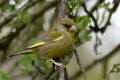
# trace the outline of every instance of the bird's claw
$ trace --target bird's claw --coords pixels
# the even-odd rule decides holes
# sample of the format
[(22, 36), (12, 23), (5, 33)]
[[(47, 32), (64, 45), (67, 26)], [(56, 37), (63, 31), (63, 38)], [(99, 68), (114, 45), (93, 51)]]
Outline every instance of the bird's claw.
[(66, 66), (62, 63), (56, 63), (55, 65), (55, 69), (57, 69), (57, 67), (64, 68)]
[(64, 68), (65, 68), (65, 65), (62, 63), (55, 62), (52, 58), (50, 61), (55, 64), (55, 69), (57, 69), (57, 67)]

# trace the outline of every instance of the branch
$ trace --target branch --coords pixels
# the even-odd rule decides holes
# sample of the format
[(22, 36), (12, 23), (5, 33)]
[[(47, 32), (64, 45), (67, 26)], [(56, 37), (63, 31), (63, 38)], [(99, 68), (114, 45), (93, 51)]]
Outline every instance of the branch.
[(5, 3), (9, 1), (10, 0), (0, 0), (0, 7), (4, 5)]
[(44, 4), (34, 11), (33, 10), (33, 14), (32, 12), (30, 16), (31, 18), (31, 23), (33, 21), (41, 15), (43, 15), (45, 11), (46, 11), (56, 5), (57, 1), (58, 0), (52, 0), (54, 1), (45, 2)]
[(82, 66), (81, 62), (78, 51), (77, 50), (75, 44), (73, 46), (73, 50), (78, 64), (80, 68), (80, 69), (82, 72), (84, 79), (85, 80), (86, 80), (86, 76), (84, 68)]
[(120, 63), (118, 64), (114, 64), (112, 68), (107, 75), (107, 79), (110, 80), (110, 75), (113, 73), (119, 73), (120, 71)]
[(115, 0), (114, 3), (114, 5), (112, 9), (109, 9), (109, 15), (107, 21), (104, 26), (101, 27), (103, 28), (99, 28), (97, 21), (95, 18), (92, 13), (96, 10), (94, 9), (97, 9), (98, 4), (102, 4), (100, 3), (104, 2), (104, 0), (100, 0), (94, 5), (93, 9), (92, 7), (90, 11), (87, 10), (87, 9), (84, 3), (83, 6), (83, 7), (85, 11), (93, 21), (95, 25), (95, 27), (91, 27), (94, 31), (98, 32), (99, 31), (102, 33), (104, 33), (110, 23), (110, 18), (111, 20), (112, 15), (117, 9), (119, 5), (120, 1), (119, 0)]
[[(120, 51), (120, 43), (119, 45), (115, 47), (112, 51), (106, 54), (98, 55), (94, 61), (85, 66), (85, 69), (88, 70), (90, 69), (99, 62), (107, 58), (109, 58), (113, 56), (114, 54), (115, 56), (115, 54), (119, 49)], [(83, 72), (79, 71), (77, 72), (69, 79), (73, 80), (80, 76), (80, 74)]]
[[(57, 20), (58, 21), (65, 17), (66, 13), (67, 1), (68, 0), (61, 0), (58, 11), (58, 15)], [(65, 80), (66, 76), (67, 75), (62, 75), (65, 74), (67, 71), (64, 69), (60, 70), (62, 69), (56, 69), (58, 70), (54, 71), (54, 67), (51, 72), (47, 77), (48, 80), (53, 79), (59, 72), (60, 74), (60, 79), (64, 80), (63, 79), (63, 76)]]
[(57, 21), (58, 21), (65, 17), (66, 13), (67, 1), (68, 0), (61, 0), (58, 13)]
[[(0, 22), (0, 30), (6, 24), (8, 23), (15, 17), (19, 14), (20, 11), (24, 11), (33, 6), (34, 5), (42, 0), (35, 0), (33, 3), (31, 0), (28, 0), (28, 2), (24, 4), (20, 9), (16, 10), (9, 14), (8, 16), (5, 16), (4, 20)], [(4, 0), (5, 1), (5, 0)], [(42, 1), (43, 1), (43, 0)]]
[[(22, 24), (18, 26), (17, 24), (16, 28), (19, 29), (14, 32), (12, 32), (7, 36), (5, 37), (0, 40), (0, 49), (3, 49), (8, 47), (11, 42), (14, 38), (15, 37), (20, 33), (20, 31), (24, 29), (27, 25), (28, 24)], [(36, 12), (36, 10), (34, 11), (33, 12), (29, 17), (30, 19), (32, 16), (32, 20), (28, 23), (32, 23), (36, 21), (35, 20), (39, 17), (42, 16), (42, 15), (45, 11), (49, 9), (55, 5), (57, 1), (54, 1), (50, 2), (45, 2), (42, 7), (41, 5), (37, 10)]]
[(92, 20), (93, 20), (95, 27), (90, 27), (96, 32), (100, 31), (99, 30), (99, 27), (97, 21), (92, 13), (88, 11), (85, 4), (83, 3), (82, 5), (85, 11)]
[(110, 75), (112, 73), (116, 73), (120, 72), (120, 64), (114, 64), (110, 72)]
[(97, 8), (97, 6), (103, 2), (105, 1), (103, 0), (98, 0), (92, 8), (91, 7), (90, 13), (93, 13)]
[(105, 32), (107, 28), (110, 23), (110, 22), (112, 15), (117, 9), (119, 5), (120, 1), (118, 0), (119, 1), (115, 0), (117, 2), (114, 2), (114, 4), (113, 8), (109, 10), (109, 13), (110, 11), (107, 21), (104, 26), (101, 26), (103, 27), (99, 30), (103, 33)]

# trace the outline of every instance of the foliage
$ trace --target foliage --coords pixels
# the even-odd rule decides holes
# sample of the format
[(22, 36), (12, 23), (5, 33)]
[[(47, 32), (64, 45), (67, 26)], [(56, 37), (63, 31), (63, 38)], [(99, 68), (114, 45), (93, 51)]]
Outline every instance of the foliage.
[(77, 16), (76, 21), (76, 27), (81, 30), (87, 29), (86, 28), (91, 21), (89, 17), (87, 16)]
[(78, 33), (77, 33), (78, 37), (77, 35), (76, 38), (77, 42), (83, 41), (82, 42), (88, 41), (92, 39), (92, 37), (88, 35), (86, 35), (86, 32), (81, 34), (84, 34), (80, 36), (78, 34), (80, 32), (84, 32), (84, 29), (85, 31), (88, 27), (88, 26), (91, 22), (90, 17), (86, 15), (82, 16), (77, 16), (77, 13), (80, 7), (80, 3), (81, 4), (85, 1), (83, 0), (71, 0), (73, 1), (69, 0), (68, 0), (68, 4), (66, 5), (68, 5), (66, 11), (69, 16), (75, 20), (75, 24), (78, 29)]
[(3, 11), (10, 11), (14, 10), (15, 6), (16, 5), (13, 5), (8, 2), (3, 6), (2, 10), (3, 8)]
[(111, 4), (109, 3), (106, 3), (98, 5), (99, 8), (106, 8)]
[(27, 54), (29, 55), (24, 55), (24, 57), (19, 60), (19, 64), (23, 66), (24, 67), (20, 69), (21, 71), (27, 73), (31, 71), (32, 67), (32, 60), (35, 60), (35, 55), (33, 54)]
[[(77, 11), (79, 8), (81, 3), (85, 1), (83, 0), (68, 0), (66, 11), (69, 16), (72, 15), (73, 17), (73, 11)], [(72, 13), (72, 14), (71, 15), (71, 13)]]
[(19, 12), (19, 15), (10, 23), (17, 23), (21, 22), (21, 24), (28, 24), (29, 19), (28, 21), (29, 17), (28, 19), (29, 16), (29, 12), (27, 11), (23, 11), (25, 12)]
[(42, 59), (42, 58), (39, 60), (41, 64), (40, 63), (40, 68), (42, 71), (49, 72), (52, 68), (52, 63), (48, 60), (50, 59)]
[(20, 0), (13, 0), (17, 3), (16, 4), (20, 3)]
[(2, 79), (3, 80), (9, 80), (9, 79), (11, 76), (9, 73), (5, 72), (0, 72), (0, 76)]
[[(22, 65), (22, 68), (20, 69), (20, 71), (25, 73), (29, 73), (32, 69), (34, 66), (32, 65), (32, 61), (35, 61), (35, 63), (37, 63), (37, 66), (39, 67), (39, 69), (41, 69), (42, 71), (49, 72), (49, 70), (52, 68), (52, 63), (48, 59), (43, 59), (41, 58), (41, 59), (39, 59), (36, 57), (36, 55), (33, 54), (24, 55), (24, 57), (19, 60), (19, 64)], [(38, 63), (39, 63), (39, 66)], [(36, 64), (35, 65), (36, 65)]]

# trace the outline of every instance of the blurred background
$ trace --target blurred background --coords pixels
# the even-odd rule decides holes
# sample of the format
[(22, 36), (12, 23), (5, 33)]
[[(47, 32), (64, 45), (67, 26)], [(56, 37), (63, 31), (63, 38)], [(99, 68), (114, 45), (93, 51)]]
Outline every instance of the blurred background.
[[(18, 56), (11, 58), (7, 58), (8, 55), (15, 54), (20, 51), (23, 50), (33, 42), (39, 38), (39, 35), (45, 31), (49, 30), (49, 28), (53, 26), (56, 19), (58, 15), (58, 9), (60, 0), (0, 0), (0, 80), (46, 80), (43, 78), (49, 73), (52, 68), (52, 65), (49, 60), (38, 60), (35, 55), (24, 55)], [(120, 25), (119, 27), (120, 21), (120, 11), (119, 0), (68, 0), (67, 4), (66, 13), (68, 17), (72, 18), (75, 22), (78, 29), (78, 30), (75, 35), (75, 40), (77, 49), (79, 53), (82, 65), (85, 69), (87, 78), (87, 80), (120, 80), (120, 49), (119, 51), (120, 45), (120, 35), (119, 37), (120, 29)], [(66, 67), (69, 77), (70, 80), (83, 80), (83, 78), (82, 74), (75, 57), (73, 53), (72, 57), (71, 55), (67, 55), (67, 62)], [(40, 74), (32, 65), (32, 59), (36, 60), (36, 64), (38, 65), (40, 69), (46, 72), (47, 74), (45, 75)], [(56, 77), (50, 80), (64, 80), (59, 77), (53, 76)]]

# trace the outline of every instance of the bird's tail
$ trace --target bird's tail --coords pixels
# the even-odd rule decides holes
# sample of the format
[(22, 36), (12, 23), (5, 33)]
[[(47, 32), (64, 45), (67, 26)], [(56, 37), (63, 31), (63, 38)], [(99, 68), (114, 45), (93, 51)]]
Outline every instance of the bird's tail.
[(10, 55), (7, 57), (13, 57), (19, 55), (27, 54), (31, 54), (32, 52), (32, 50), (25, 50), (20, 52), (19, 52), (16, 54)]

